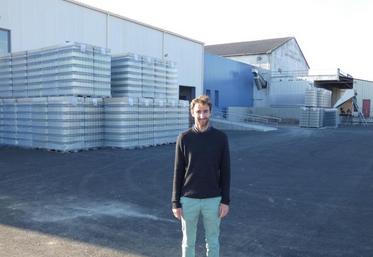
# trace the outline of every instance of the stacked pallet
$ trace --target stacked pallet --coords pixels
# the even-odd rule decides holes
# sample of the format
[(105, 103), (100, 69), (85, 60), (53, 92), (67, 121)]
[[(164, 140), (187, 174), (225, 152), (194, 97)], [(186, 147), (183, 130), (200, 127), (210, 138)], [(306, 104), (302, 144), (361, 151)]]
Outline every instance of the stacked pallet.
[(0, 56), (0, 144), (64, 151), (72, 151), (103, 146), (127, 148), (143, 147), (175, 142), (178, 134), (189, 127), (189, 112), (188, 101), (178, 101), (177, 69), (174, 62), (133, 54), (128, 54), (111, 58), (107, 49), (84, 44), (68, 42), (61, 45)]
[(2, 143), (6, 145), (64, 151), (71, 151), (83, 149), (99, 147), (103, 145), (103, 110), (102, 99), (98, 98), (70, 97), (60, 97), (27, 98), (9, 99), (2, 99), (1, 104), (3, 126), (0, 129), (0, 138), (2, 138)]
[(0, 56), (0, 98), (12, 97), (12, 70), (11, 61), (12, 59), (10, 54), (8, 54)]
[(103, 145), (103, 102), (102, 98), (111, 96), (111, 58), (109, 49), (73, 42), (67, 42), (60, 45), (9, 54), (0, 57), (0, 98), (2, 98), (0, 111), (3, 118), (0, 129), (0, 139), (2, 144), (65, 151), (73, 151), (83, 149), (99, 147)]
[(35, 50), (19, 52), (14, 53), (0, 57), (0, 97), (5, 98), (41, 97), (50, 96), (75, 96), (110, 97), (111, 93), (110, 85), (111, 71), (111, 59), (108, 49), (79, 43), (68, 42), (64, 44)]
[(337, 119), (333, 116), (337, 113), (335, 109), (330, 108), (331, 104), (331, 91), (323, 89), (317, 88), (310, 88), (306, 90), (305, 97), (305, 106), (301, 108), (300, 119), (299, 123), (300, 127), (320, 128), (321, 127), (331, 126), (333, 127), (337, 126)]
[(116, 97), (118, 98), (108, 98), (104, 100), (105, 120), (105, 146), (112, 147), (129, 148), (144, 147), (158, 145), (175, 142), (178, 134), (188, 128), (188, 118), (189, 113), (187, 101), (172, 101), (156, 100), (145, 98)]
[(118, 97), (149, 98), (163, 100), (178, 100), (178, 94), (177, 73), (176, 64), (173, 62), (151, 57), (129, 53), (128, 54), (113, 56), (112, 61), (112, 97)]

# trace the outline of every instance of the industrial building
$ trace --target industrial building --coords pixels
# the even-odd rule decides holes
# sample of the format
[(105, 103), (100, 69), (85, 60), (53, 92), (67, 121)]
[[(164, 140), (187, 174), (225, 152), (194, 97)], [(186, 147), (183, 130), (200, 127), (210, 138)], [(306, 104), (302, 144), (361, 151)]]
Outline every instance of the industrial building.
[(0, 11), (0, 53), (4, 53), (24, 51), (60, 44), (66, 41), (85, 43), (110, 49), (112, 54), (133, 53), (171, 61), (177, 63), (180, 99), (189, 99), (203, 92), (203, 59), (204, 47), (203, 43), (165, 30), (106, 11), (71, 0), (37, 0), (33, 1), (23, 0), (18, 1), (2, 0)]
[(343, 104), (343, 109), (350, 109), (351, 116), (358, 117), (360, 112), (368, 121), (373, 110), (370, 103), (373, 98), (373, 82), (355, 78), (342, 72), (338, 68), (334, 74), (318, 75), (309, 75), (309, 71), (310, 67), (297, 41), (294, 37), (286, 37), (284, 38), (278, 38), (262, 40), (211, 45), (204, 46), (206, 52), (252, 65), (255, 85), (253, 88), (253, 107), (247, 109), (248, 113), (253, 113), (261, 115), (272, 115), (287, 119), (297, 119), (301, 116), (300, 107), (305, 106), (305, 93), (307, 88), (314, 87), (322, 88), (332, 91), (331, 107), (333, 107), (342, 96), (346, 90), (350, 89), (354, 90), (356, 97), (354, 98), (356, 103), (354, 108), (351, 98)]
[(189, 124), (189, 113), (188, 102), (198, 94), (202, 94), (204, 48), (201, 42), (102, 10), (69, 0), (6, 1), (1, 2), (0, 20), (0, 144), (63, 151), (72, 151), (95, 148), (104, 146), (126, 148), (143, 147), (174, 142), (179, 132), (185, 130)]
[(300, 87), (296, 85), (292, 86), (283, 86), (283, 81), (286, 81), (289, 76), (293, 77), (294, 75), (303, 76), (308, 74), (309, 66), (294, 36), (293, 37), (279, 38), (253, 41), (232, 43), (212, 45), (205, 46), (205, 51), (209, 53), (217, 55), (245, 63), (255, 66), (258, 74), (264, 78), (268, 83), (268, 87), (254, 87), (253, 102), (254, 107), (286, 106), (295, 105), (300, 105), (303, 100), (300, 95), (304, 93), (305, 86), (301, 86), (303, 92), (299, 92)]
[(249, 107), (253, 107), (253, 81), (252, 66), (244, 63), (228, 59), (218, 56), (206, 53), (205, 52), (204, 69), (204, 93), (209, 96), (214, 107), (214, 109), (225, 109), (232, 106)]

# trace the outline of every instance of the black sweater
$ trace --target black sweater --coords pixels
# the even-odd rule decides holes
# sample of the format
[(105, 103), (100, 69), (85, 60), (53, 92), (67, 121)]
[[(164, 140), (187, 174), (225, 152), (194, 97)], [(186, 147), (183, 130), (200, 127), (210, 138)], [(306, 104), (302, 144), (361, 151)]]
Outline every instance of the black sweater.
[(226, 135), (222, 132), (212, 127), (210, 127), (206, 132), (200, 132), (192, 128), (179, 135), (176, 146), (172, 200), (172, 208), (181, 208), (180, 199), (182, 196), (199, 199), (222, 196), (221, 202), (228, 205), (230, 201), (230, 160), (228, 140)]

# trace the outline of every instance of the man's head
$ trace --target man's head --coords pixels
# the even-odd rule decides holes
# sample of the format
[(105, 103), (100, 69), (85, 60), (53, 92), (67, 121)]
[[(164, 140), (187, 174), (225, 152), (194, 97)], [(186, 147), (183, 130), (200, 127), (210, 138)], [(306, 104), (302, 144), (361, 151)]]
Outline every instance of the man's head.
[(212, 105), (210, 101), (208, 96), (202, 95), (192, 100), (191, 105), (190, 103), (191, 114), (194, 119), (196, 127), (201, 130), (203, 130), (207, 128), (209, 121), (209, 117), (210, 119)]

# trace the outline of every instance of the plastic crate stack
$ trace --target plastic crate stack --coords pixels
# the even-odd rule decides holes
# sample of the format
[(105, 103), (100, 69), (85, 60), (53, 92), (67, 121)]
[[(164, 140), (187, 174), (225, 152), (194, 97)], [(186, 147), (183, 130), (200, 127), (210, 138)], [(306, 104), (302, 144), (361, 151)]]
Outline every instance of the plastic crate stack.
[(185, 100), (179, 100), (178, 103), (178, 109), (179, 131), (184, 131), (189, 128), (189, 121), (190, 113), (189, 106), (189, 102)]
[(111, 55), (108, 49), (75, 42), (67, 42), (63, 44), (34, 50), (14, 53), (0, 57), (0, 95), (2, 108), (0, 109), (2, 120), (0, 130), (0, 144), (65, 151), (72, 151), (103, 146), (104, 142), (104, 125), (103, 98), (111, 96)]
[(105, 146), (132, 149), (132, 148), (152, 146), (170, 143), (174, 143), (179, 133), (186, 130), (189, 124), (189, 116), (188, 101), (170, 100), (167, 101), (158, 99), (121, 97), (115, 98), (108, 98), (104, 100), (105, 120)]
[(137, 98), (121, 97), (115, 98), (108, 98), (104, 100), (104, 115), (105, 119), (104, 126), (105, 146), (111, 147), (115, 147), (131, 149), (139, 146), (139, 137), (138, 128), (139, 120), (138, 107), (139, 103)]
[(339, 115), (337, 109), (333, 108), (331, 109), (323, 109), (323, 126), (326, 127), (337, 127), (339, 123)]
[(336, 109), (331, 108), (331, 91), (323, 89), (317, 88), (310, 88), (306, 90), (305, 97), (305, 106), (301, 108), (300, 119), (299, 123), (300, 127), (304, 127), (317, 128), (329, 126), (336, 127), (338, 123), (338, 121), (336, 117), (333, 118), (332, 115), (337, 113)]
[(4, 100), (0, 99), (0, 145), (4, 144), (3, 143), (3, 125), (4, 127), (3, 122), (3, 101)]
[(60, 45), (28, 51), (18, 52), (6, 55), (0, 57), (0, 97), (5, 98), (39, 97), (48, 96), (70, 96), (111, 97), (111, 59), (109, 50), (104, 48), (73, 42), (68, 42)]
[[(112, 94), (113, 98), (105, 100), (105, 146), (126, 148), (141, 147), (157, 145), (175, 142), (178, 134), (183, 130), (187, 130), (189, 123), (189, 110), (187, 101), (182, 101), (181, 107), (178, 98), (178, 92), (177, 71), (176, 64), (170, 61), (166, 61), (156, 58), (130, 53), (123, 55), (117, 55), (112, 58)], [(128, 118), (128, 123), (124, 122), (119, 122), (116, 118), (122, 116)], [(127, 113), (131, 109), (133, 113)]]
[(156, 58), (130, 53), (129, 54), (113, 56), (112, 61), (112, 97), (128, 97), (149, 98), (167, 100), (178, 100), (178, 93), (177, 72), (176, 63)]
[(171, 61), (166, 61), (166, 98), (169, 99), (178, 99), (178, 73), (176, 65), (176, 63)]
[(3, 126), (1, 127), (1, 131), (2, 144), (30, 148), (40, 148), (52, 150), (69, 151), (99, 147), (103, 145), (103, 110), (102, 99), (66, 96), (60, 97), (44, 97), (32, 98), (2, 99), (1, 104)]
[(11, 97), (12, 97), (12, 72), (11, 59), (12, 59), (10, 54), (6, 54), (8, 55), (4, 55), (0, 56), (0, 98)]
[(142, 67), (141, 63), (140, 56), (133, 54), (128, 54), (124, 56), (118, 56), (112, 57), (111, 65), (111, 92), (113, 97), (123, 97), (123, 96), (135, 98), (142, 97)]
[(153, 132), (154, 144), (157, 145), (162, 144), (169, 143), (168, 137), (169, 135), (169, 128), (168, 124), (167, 124), (170, 118), (170, 117), (167, 106), (166, 105), (166, 101), (164, 100), (155, 99), (154, 101), (153, 116)]
[(84, 98), (84, 139), (85, 137), (84, 144), (84, 149), (96, 148), (104, 146), (104, 103), (102, 98)]

